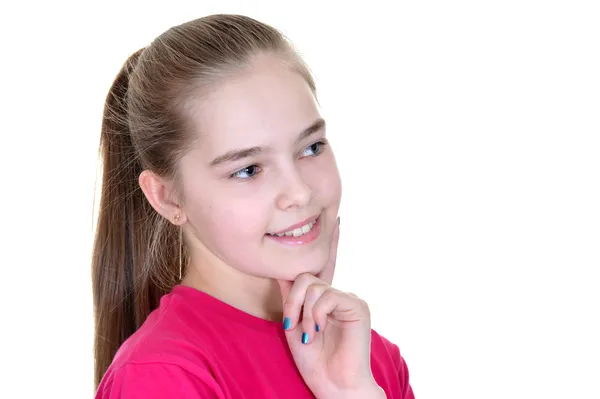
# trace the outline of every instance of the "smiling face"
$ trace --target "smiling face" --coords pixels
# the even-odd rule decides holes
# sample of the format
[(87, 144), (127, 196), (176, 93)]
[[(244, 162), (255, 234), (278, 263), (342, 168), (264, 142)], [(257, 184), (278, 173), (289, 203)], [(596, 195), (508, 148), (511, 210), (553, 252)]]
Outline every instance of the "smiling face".
[(199, 133), (192, 148), (180, 162), (180, 179), (185, 204), (183, 208), (186, 218), (185, 230), (192, 266), (229, 267), (248, 275), (289, 280), (304, 272), (319, 274), (329, 256), (329, 246), (341, 198), (341, 183), (333, 152), (326, 139), (325, 124), (319, 113), (313, 93), (304, 78), (273, 56), (261, 56), (251, 68), (219, 85), (210, 93), (194, 104), (193, 119)]

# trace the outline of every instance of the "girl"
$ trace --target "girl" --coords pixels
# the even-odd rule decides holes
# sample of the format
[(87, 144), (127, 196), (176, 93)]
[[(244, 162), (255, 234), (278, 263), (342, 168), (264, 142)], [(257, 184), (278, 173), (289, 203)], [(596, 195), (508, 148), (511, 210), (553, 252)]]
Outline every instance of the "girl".
[(95, 317), (95, 370), (96, 398), (108, 399), (159, 398), (413, 398), (406, 366), (397, 347), (370, 329), (369, 307), (355, 295), (332, 289), (339, 232), (338, 210), (341, 197), (341, 183), (332, 149), (328, 145), (324, 120), (318, 114), (313, 77), (290, 43), (276, 29), (245, 16), (214, 15), (173, 27), (127, 60), (107, 96), (102, 128), (101, 149), (104, 170), (99, 219), (94, 247), (93, 278)]

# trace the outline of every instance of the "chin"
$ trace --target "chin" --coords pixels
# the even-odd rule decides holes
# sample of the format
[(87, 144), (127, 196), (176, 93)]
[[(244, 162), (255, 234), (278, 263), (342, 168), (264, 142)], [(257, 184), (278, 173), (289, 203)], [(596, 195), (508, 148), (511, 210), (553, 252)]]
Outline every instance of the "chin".
[(314, 254), (308, 254), (303, 256), (298, 254), (287, 262), (283, 262), (283, 264), (287, 264), (286, 271), (286, 278), (293, 280), (299, 275), (305, 273), (316, 275), (320, 274), (323, 270), (329, 257), (329, 254), (316, 253)]

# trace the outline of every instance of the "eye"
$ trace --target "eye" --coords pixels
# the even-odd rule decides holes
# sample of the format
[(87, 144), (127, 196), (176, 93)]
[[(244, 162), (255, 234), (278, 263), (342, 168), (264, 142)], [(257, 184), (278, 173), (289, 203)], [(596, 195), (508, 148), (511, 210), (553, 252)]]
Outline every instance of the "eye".
[(312, 144), (304, 149), (301, 154), (302, 157), (310, 156), (314, 157), (319, 155), (323, 152), (324, 148), (327, 144), (325, 141), (319, 141)]
[(230, 175), (230, 178), (244, 180), (246, 180), (254, 178), (261, 170), (259, 166), (255, 165), (251, 165), (251, 166), (246, 167), (239, 170)]

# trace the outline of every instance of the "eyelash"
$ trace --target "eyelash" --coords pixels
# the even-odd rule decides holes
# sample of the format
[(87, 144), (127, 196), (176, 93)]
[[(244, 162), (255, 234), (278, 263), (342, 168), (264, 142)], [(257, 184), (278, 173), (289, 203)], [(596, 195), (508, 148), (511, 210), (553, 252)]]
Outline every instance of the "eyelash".
[[(236, 180), (246, 181), (255, 179), (258, 174), (260, 173), (261, 169), (258, 165), (251, 165), (238, 170), (230, 175), (229, 178)], [(317, 148), (314, 155), (307, 155), (304, 157), (310, 156), (314, 157), (318, 156), (322, 154), (326, 145), (328, 145), (327, 141), (323, 139), (316, 142), (306, 147), (301, 153), (302, 154), (307, 150), (312, 147), (317, 146)], [(252, 176), (246, 177), (239, 177), (240, 173), (247, 171), (249, 169), (259, 169)]]

